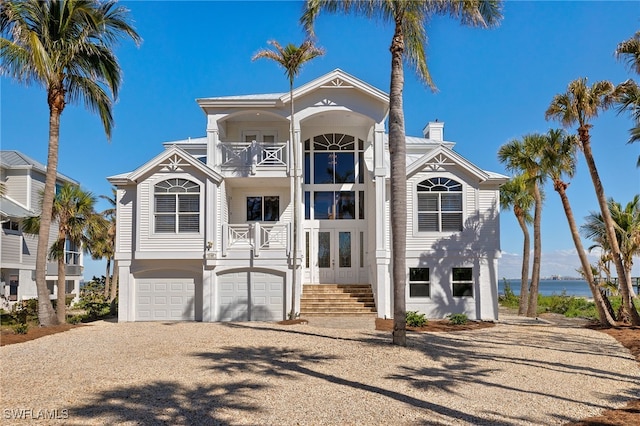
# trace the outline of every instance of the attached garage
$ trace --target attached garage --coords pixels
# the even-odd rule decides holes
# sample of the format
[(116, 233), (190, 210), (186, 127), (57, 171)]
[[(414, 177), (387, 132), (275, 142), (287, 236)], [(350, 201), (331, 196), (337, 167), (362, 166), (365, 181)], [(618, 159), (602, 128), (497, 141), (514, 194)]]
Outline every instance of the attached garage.
[(218, 321), (281, 321), (284, 317), (284, 296), (285, 292), (283, 276), (263, 272), (243, 271), (244, 272), (227, 273), (218, 276)]
[(176, 278), (172, 279), (162, 278), (145, 278), (136, 280), (135, 313), (135, 321), (174, 321), (195, 320), (195, 284), (193, 278)]

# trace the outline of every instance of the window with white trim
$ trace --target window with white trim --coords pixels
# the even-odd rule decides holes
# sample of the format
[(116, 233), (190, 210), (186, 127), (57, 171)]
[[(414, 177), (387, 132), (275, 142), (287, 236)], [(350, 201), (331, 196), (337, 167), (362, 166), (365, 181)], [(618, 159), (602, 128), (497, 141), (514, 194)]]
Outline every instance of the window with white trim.
[(274, 222), (279, 220), (279, 196), (250, 196), (246, 198), (247, 214), (247, 222), (262, 221), (269, 221)]
[(461, 268), (452, 268), (452, 289), (454, 297), (473, 297), (473, 279), (472, 268), (463, 267)]
[(453, 232), (462, 230), (462, 220), (463, 216), (462, 207), (462, 184), (452, 179), (441, 177), (437, 177), (428, 179), (417, 184), (417, 219), (419, 232)]
[(409, 268), (409, 293), (410, 297), (430, 297), (430, 274), (429, 268)]
[(154, 190), (154, 205), (155, 225), (154, 229), (156, 233), (196, 233), (200, 231), (200, 186), (196, 183), (185, 179), (176, 178), (164, 180), (155, 185)]

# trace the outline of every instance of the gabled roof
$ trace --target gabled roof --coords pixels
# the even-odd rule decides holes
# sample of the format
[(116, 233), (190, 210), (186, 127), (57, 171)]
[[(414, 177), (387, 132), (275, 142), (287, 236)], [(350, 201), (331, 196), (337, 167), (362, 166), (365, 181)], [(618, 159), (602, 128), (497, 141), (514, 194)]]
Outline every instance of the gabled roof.
[(181, 171), (188, 167), (192, 167), (209, 177), (216, 183), (220, 183), (223, 178), (220, 174), (216, 172), (178, 146), (171, 146), (148, 162), (131, 172), (112, 176), (107, 178), (112, 183), (116, 185), (120, 184), (135, 183), (142, 177), (152, 172), (154, 168), (159, 167), (165, 170), (172, 171)]
[(430, 168), (435, 172), (445, 165), (455, 165), (463, 168), (468, 172), (477, 178), (479, 182), (491, 180), (505, 180), (509, 177), (497, 173), (485, 171), (479, 168), (459, 154), (443, 145), (440, 145), (424, 155), (418, 160), (407, 166), (407, 178), (422, 170)]
[(35, 213), (23, 207), (17, 203), (3, 196), (0, 199), (0, 217), (4, 220), (5, 218), (14, 219), (21, 219), (32, 216), (35, 216)]
[[(294, 99), (303, 96), (311, 91), (323, 88), (339, 89), (352, 88), (360, 91), (385, 103), (389, 103), (389, 98), (387, 94), (381, 90), (345, 72), (339, 68), (299, 87), (293, 91), (293, 95)], [(290, 102), (290, 93), (287, 92), (280, 98), (283, 103)]]
[[(22, 169), (26, 168), (35, 170), (43, 174), (46, 174), (47, 167), (43, 164), (18, 151), (12, 150), (2, 150), (0, 153), (0, 164), (3, 168), (10, 169)], [(57, 174), (57, 178), (64, 181), (75, 184), (79, 184), (79, 182), (69, 177), (58, 172)]]
[[(341, 89), (352, 88), (360, 91), (382, 102), (388, 104), (389, 98), (386, 93), (355, 77), (339, 69), (334, 70), (293, 90), (293, 95), (294, 99), (303, 96), (312, 91), (322, 88)], [(290, 101), (290, 92), (283, 93), (256, 94), (202, 98), (196, 100), (200, 107), (257, 107), (280, 106)]]

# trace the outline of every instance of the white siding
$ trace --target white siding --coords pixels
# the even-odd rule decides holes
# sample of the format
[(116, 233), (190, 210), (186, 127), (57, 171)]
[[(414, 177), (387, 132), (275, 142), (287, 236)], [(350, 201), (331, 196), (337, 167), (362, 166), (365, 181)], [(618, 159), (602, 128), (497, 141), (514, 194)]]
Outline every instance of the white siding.
[[(135, 251), (174, 252), (186, 252), (203, 251), (204, 247), (204, 242), (205, 186), (202, 178), (182, 173), (158, 173), (141, 182), (138, 186), (138, 191), (139, 209), (137, 235), (139, 240)], [(187, 179), (201, 185), (200, 200), (200, 232), (196, 233), (170, 234), (154, 234), (153, 229), (154, 220), (153, 203), (154, 185), (166, 179), (173, 179), (175, 178)]]
[(129, 186), (127, 187), (120, 187), (117, 192), (117, 227), (116, 236), (117, 234), (116, 249), (116, 253), (131, 253), (133, 248), (133, 219), (135, 214), (136, 186)]
[(284, 188), (280, 187), (268, 187), (246, 188), (234, 188), (231, 194), (231, 202), (229, 208), (229, 224), (236, 224), (247, 223), (246, 204), (246, 198), (250, 196), (279, 196), (279, 215), (280, 219), (277, 223), (289, 223), (292, 219), (292, 206), (289, 192), (289, 187)]
[(2, 230), (2, 238), (1, 242), (2, 260), (3, 266), (9, 264), (14, 265), (18, 265), (21, 263), (22, 241), (22, 236), (11, 231)]

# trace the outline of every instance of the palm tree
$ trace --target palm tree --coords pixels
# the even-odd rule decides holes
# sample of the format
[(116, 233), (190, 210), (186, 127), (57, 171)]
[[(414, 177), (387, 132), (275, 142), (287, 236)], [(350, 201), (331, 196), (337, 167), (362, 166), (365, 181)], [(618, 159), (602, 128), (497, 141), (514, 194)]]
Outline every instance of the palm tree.
[(485, 27), (497, 25), (502, 17), (500, 0), (458, 0), (444, 1), (422, 0), (307, 0), (301, 21), (309, 33), (313, 36), (313, 25), (320, 12), (353, 14), (370, 19), (379, 19), (392, 24), (394, 28), (390, 46), (391, 58), (391, 69), (389, 103), (389, 131), (391, 215), (393, 288), (394, 318), (393, 343), (397, 345), (406, 346), (406, 305), (405, 292), (407, 271), (405, 258), (406, 252), (407, 197), (406, 184), (406, 148), (403, 103), (404, 70), (402, 61), (407, 61), (417, 74), (418, 78), (435, 90), (427, 64), (425, 51), (426, 41), (426, 33), (425, 26), (433, 15), (447, 15), (467, 25)]
[(295, 137), (294, 107), (293, 92), (294, 80), (300, 73), (303, 65), (315, 58), (324, 54), (324, 50), (315, 46), (311, 40), (306, 40), (299, 46), (290, 43), (283, 48), (276, 40), (272, 40), (267, 43), (273, 46), (275, 50), (264, 49), (257, 52), (252, 58), (253, 61), (262, 58), (271, 59), (280, 65), (284, 70), (289, 82), (290, 106), (290, 142), (293, 148), (293, 167), (294, 171), (293, 182), (293, 249), (292, 266), (293, 270), (292, 279), (290, 320), (296, 317), (295, 303), (298, 267), (298, 256), (299, 196), (300, 188), (299, 177), (301, 173), (298, 163), (298, 142)]
[(618, 44), (615, 53), (616, 58), (619, 59), (625, 60), (630, 69), (635, 71), (638, 74), (640, 74), (640, 31), (637, 31), (633, 37)]
[(48, 236), (51, 225), (58, 159), (60, 117), (67, 104), (83, 101), (86, 107), (100, 116), (106, 134), (109, 139), (113, 125), (112, 102), (109, 92), (117, 99), (121, 78), (121, 70), (112, 48), (121, 39), (128, 36), (138, 44), (141, 39), (128, 21), (128, 11), (112, 0), (101, 2), (93, 0), (5, 0), (0, 3), (0, 56), (2, 60), (1, 73), (27, 85), (34, 82), (40, 85), (46, 90), (49, 109), (49, 132), (47, 168), (36, 261), (36, 280), (39, 304), (39, 320), (42, 326), (55, 325), (56, 320), (48, 295), (45, 278)]
[(525, 315), (527, 310), (529, 293), (528, 286), (529, 280), (528, 276), (529, 272), (530, 254), (530, 236), (528, 227), (533, 221), (530, 211), (534, 203), (531, 185), (524, 175), (520, 174), (513, 177), (500, 187), (500, 203), (502, 211), (512, 208), (523, 234), (523, 258), (521, 272), (521, 282), (518, 315)]
[[(66, 272), (65, 268), (67, 263), (65, 248), (69, 245), (75, 247), (81, 247), (85, 249), (88, 247), (88, 236), (105, 226), (104, 222), (94, 213), (95, 198), (90, 192), (86, 192), (76, 185), (65, 183), (60, 189), (54, 200), (51, 220), (58, 223), (58, 233), (55, 241), (49, 251), (49, 258), (57, 260), (58, 279), (57, 284), (57, 306), (56, 310), (58, 323), (66, 323)], [(22, 224), (24, 233), (38, 234), (43, 220), (43, 216), (33, 216), (25, 219)]]
[[(635, 124), (629, 131), (630, 137), (628, 143), (640, 142), (640, 87), (631, 79), (628, 80), (616, 86), (615, 90), (613, 95), (617, 106), (618, 115), (624, 112), (629, 112)], [(637, 162), (637, 167), (640, 167), (640, 155)]]
[[(633, 265), (633, 257), (640, 254), (640, 195), (635, 195), (633, 199), (623, 208), (621, 204), (610, 198), (608, 204), (611, 216), (615, 224), (616, 234), (616, 238), (621, 251), (621, 255), (627, 275), (630, 276)], [(600, 247), (606, 252), (610, 252), (611, 245), (606, 234), (604, 222), (601, 214), (592, 211), (587, 217), (585, 223), (581, 228), (585, 237), (589, 238), (597, 242)], [(632, 285), (628, 285), (627, 291), (629, 292), (631, 298), (635, 297)], [(622, 287), (626, 284), (621, 281), (619, 283), (621, 295), (623, 292)]]
[(114, 267), (113, 276), (111, 271), (111, 265), (113, 261), (115, 252), (116, 220), (116, 189), (112, 187), (112, 197), (102, 195), (98, 196), (106, 201), (112, 206), (99, 213), (104, 219), (106, 224), (104, 228), (98, 230), (96, 234), (90, 236), (89, 251), (94, 260), (106, 259), (105, 284), (103, 291), (104, 298), (113, 301), (117, 295), (117, 285), (115, 281), (116, 272)]
[(622, 306), (634, 325), (640, 325), (640, 316), (633, 306), (628, 289), (631, 285), (631, 277), (626, 273), (617, 239), (615, 235), (615, 226), (609, 210), (605, 193), (592, 152), (590, 137), (590, 120), (596, 117), (600, 111), (609, 107), (613, 100), (614, 88), (613, 84), (607, 81), (595, 82), (590, 88), (587, 84), (587, 78), (580, 78), (569, 83), (566, 93), (555, 95), (545, 114), (546, 118), (559, 120), (565, 128), (577, 124), (580, 147), (584, 155), (592, 180), (605, 227), (607, 237), (611, 245), (611, 253), (619, 281), (627, 285), (621, 285), (621, 290), (623, 302)]
[(546, 135), (547, 143), (542, 153), (541, 163), (545, 174), (551, 178), (554, 189), (559, 195), (566, 215), (570, 230), (581, 264), (582, 273), (592, 292), (601, 324), (613, 326), (617, 324), (612, 316), (612, 310), (608, 299), (602, 295), (593, 275), (593, 270), (586, 255), (567, 194), (568, 183), (563, 180), (564, 175), (570, 178), (574, 177), (577, 161), (576, 154), (578, 143), (576, 135), (567, 135), (564, 130), (556, 129), (550, 129)]
[(537, 304), (541, 262), (541, 218), (543, 199), (543, 192), (540, 186), (545, 182), (545, 177), (542, 171), (541, 160), (542, 153), (546, 141), (543, 135), (537, 134), (524, 135), (522, 140), (515, 139), (501, 146), (498, 152), (499, 161), (505, 163), (505, 167), (511, 171), (521, 173), (530, 187), (534, 202), (534, 214), (533, 223), (534, 245), (532, 273), (526, 316), (537, 317)]

